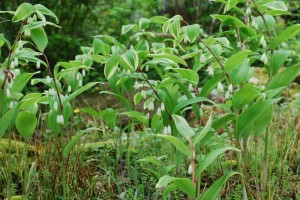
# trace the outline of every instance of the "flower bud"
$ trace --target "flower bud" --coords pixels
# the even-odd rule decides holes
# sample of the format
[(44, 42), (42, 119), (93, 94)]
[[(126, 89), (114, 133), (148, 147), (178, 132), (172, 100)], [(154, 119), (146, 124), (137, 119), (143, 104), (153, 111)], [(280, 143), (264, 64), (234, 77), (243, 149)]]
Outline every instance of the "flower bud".
[(82, 80), (79, 80), (79, 82), (78, 86), (81, 87), (82, 87)]
[(165, 110), (165, 106), (164, 103), (161, 103), (161, 111), (164, 111)]
[(39, 59), (36, 63), (36, 68), (39, 69), (40, 69), (40, 68), (41, 63)]
[(86, 75), (86, 71), (84, 70), (82, 70), (82, 76), (85, 77)]
[(153, 101), (149, 103), (148, 106), (148, 110), (150, 111), (154, 110), (154, 105)]
[(54, 105), (55, 106), (53, 106), (55, 111), (58, 111), (58, 104), (55, 100)]
[(207, 69), (206, 71), (207, 71), (209, 76), (214, 76), (214, 70), (211, 64)]
[(252, 24), (251, 24), (254, 29), (258, 29), (258, 22), (257, 24), (256, 20), (252, 20)]
[(69, 94), (72, 90), (71, 86), (69, 84), (68, 89)]
[(156, 114), (160, 117), (161, 117), (161, 110), (160, 106), (157, 110)]
[(260, 40), (260, 43), (263, 47), (264, 49), (266, 46), (266, 41), (263, 35)]
[(9, 88), (7, 88), (6, 91), (6, 96), (9, 97), (11, 96), (11, 93)]
[(145, 99), (146, 97), (146, 93), (143, 89), (141, 92), (141, 96)]
[(23, 48), (23, 44), (22, 40), (19, 40), (18, 44), (18, 48), (21, 50)]
[(193, 91), (194, 91), (193, 85), (190, 83), (188, 87), (188, 90), (192, 92)]
[(14, 62), (15, 66), (18, 66), (19, 62), (18, 64), (18, 59), (19, 58), (15, 57)]
[(25, 29), (24, 34), (25, 37), (30, 37), (31, 33), (30, 29)]
[(226, 91), (225, 95), (225, 99), (229, 99), (231, 95), (230, 95), (229, 91)]
[(64, 123), (64, 119), (63, 115), (58, 115), (57, 118), (56, 122), (57, 120), (57, 124), (61, 124), (62, 126)]
[(222, 83), (220, 82), (218, 82), (217, 91), (220, 95), (221, 94), (224, 92), (224, 88)]
[(192, 165), (189, 165), (188, 170), (188, 174), (191, 175), (192, 173)]
[(233, 92), (233, 85), (231, 83), (228, 87), (228, 92), (231, 93)]
[(262, 53), (264, 54), (262, 55), (261, 60), (265, 65), (268, 64), (268, 59), (266, 53)]
[(48, 75), (46, 78), (46, 84), (50, 84), (51, 83), (51, 79)]
[(246, 15), (250, 15), (251, 14), (251, 10), (249, 6), (246, 10)]
[(12, 100), (9, 105), (9, 108), (12, 109), (14, 105), (14, 102)]
[(133, 87), (137, 90), (138, 88), (139, 90), (139, 85), (137, 81), (136, 81)]

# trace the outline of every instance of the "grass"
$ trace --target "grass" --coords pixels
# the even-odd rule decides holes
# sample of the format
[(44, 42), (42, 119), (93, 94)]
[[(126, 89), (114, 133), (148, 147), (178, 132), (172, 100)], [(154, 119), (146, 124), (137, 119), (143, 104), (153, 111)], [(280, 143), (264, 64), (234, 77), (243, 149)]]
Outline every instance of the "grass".
[[(158, 174), (179, 174), (187, 176), (188, 162), (183, 160), (176, 171), (173, 162), (173, 157), (169, 156), (172, 151), (171, 145), (153, 136), (149, 129), (136, 129), (132, 128), (115, 130), (108, 130), (97, 132), (91, 132), (84, 136), (69, 155), (65, 162), (62, 162), (62, 147), (79, 129), (89, 126), (103, 127), (100, 120), (94, 119), (81, 112), (74, 115), (73, 125), (65, 127), (65, 134), (60, 137), (49, 137), (41, 124), (34, 137), (26, 141), (20, 138), (15, 132), (11, 133), (12, 140), (10, 145), (8, 139), (1, 139), (0, 144), (1, 149), (0, 156), (0, 199), (6, 198), (8, 192), (17, 197), (23, 194), (23, 199), (130, 199), (162, 199), (162, 191), (156, 189), (155, 186), (158, 180)], [(270, 138), (268, 153), (267, 177), (265, 190), (263, 190), (264, 167), (264, 137), (256, 138), (250, 137), (247, 149), (247, 163), (242, 163), (249, 199), (255, 199), (259, 196), (263, 199), (300, 199), (300, 129), (299, 115), (300, 107), (300, 100), (293, 100), (292, 102), (284, 103), (276, 107), (275, 113), (272, 124), (269, 128)], [(236, 168), (235, 161), (235, 156), (229, 153), (219, 159), (204, 172), (200, 189), (204, 190), (226, 171)], [(219, 199), (241, 199), (241, 185), (237, 179), (230, 179), (222, 191)], [(216, 148), (233, 142), (230, 136), (225, 133), (220, 133), (209, 140), (206, 144), (201, 147), (201, 152), (207, 153)], [(172, 199), (182, 199), (186, 198), (180, 193), (172, 192)], [(65, 177), (65, 191), (63, 192), (63, 177)], [(6, 188), (10, 180), (10, 189)], [(126, 140), (129, 135), (130, 141)]]

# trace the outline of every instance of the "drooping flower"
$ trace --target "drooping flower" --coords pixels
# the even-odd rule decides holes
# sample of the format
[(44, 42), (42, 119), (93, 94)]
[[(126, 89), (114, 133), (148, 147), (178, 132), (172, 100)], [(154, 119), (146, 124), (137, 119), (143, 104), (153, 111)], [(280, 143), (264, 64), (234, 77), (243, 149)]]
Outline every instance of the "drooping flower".
[(58, 104), (55, 100), (54, 105), (55, 106), (53, 106), (55, 111), (58, 111)]
[(148, 105), (148, 110), (150, 111), (154, 110), (154, 104), (152, 100)]
[(6, 96), (9, 97), (11, 96), (11, 93), (9, 88), (7, 88), (6, 91)]
[(228, 87), (228, 92), (231, 93), (233, 92), (233, 85), (231, 83)]
[(194, 88), (192, 84), (190, 83), (188, 86), (188, 90), (190, 91), (194, 91)]
[(146, 96), (146, 91), (142, 90), (141, 93), (141, 95), (145, 100)]
[(68, 89), (69, 94), (72, 90), (71, 86), (69, 84)]
[(264, 54), (262, 55), (261, 60), (265, 65), (268, 64), (268, 59), (266, 53), (262, 53)]
[(214, 70), (211, 64), (207, 69), (206, 71), (207, 71), (209, 76), (214, 76)]
[(219, 81), (217, 87), (217, 91), (220, 95), (221, 94), (224, 92), (224, 87), (222, 83), (220, 82)]
[(200, 57), (200, 62), (203, 63), (205, 62), (206, 58), (205, 59), (205, 54), (203, 52)]
[(263, 47), (264, 49), (266, 46), (266, 41), (263, 35), (260, 40), (260, 43)]
[(61, 115), (58, 115), (56, 120), (57, 124), (59, 124), (63, 125), (64, 123), (64, 119), (63, 115), (59, 114)]
[(24, 34), (25, 37), (30, 37), (31, 33), (30, 29), (25, 29)]
[(48, 76), (46, 76), (46, 83), (49, 84), (51, 83), (51, 78)]
[(246, 15), (250, 15), (251, 13), (251, 8), (249, 6), (246, 10)]

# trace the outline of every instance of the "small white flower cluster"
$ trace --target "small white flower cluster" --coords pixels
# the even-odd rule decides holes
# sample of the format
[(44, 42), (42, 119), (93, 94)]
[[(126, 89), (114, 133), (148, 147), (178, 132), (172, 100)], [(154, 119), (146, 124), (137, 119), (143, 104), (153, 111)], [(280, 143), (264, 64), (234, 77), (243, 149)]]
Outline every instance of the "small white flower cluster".
[(209, 76), (214, 76), (214, 70), (213, 65), (209, 65), (211, 66), (208, 66), (207, 70), (205, 71), (207, 71)]
[(157, 110), (156, 114), (160, 117), (161, 117), (162, 110), (163, 112), (165, 110), (165, 106), (164, 103), (161, 103), (161, 105)]
[[(231, 83), (228, 87), (227, 91), (225, 93), (225, 99), (230, 99), (232, 95), (233, 91), (233, 86)], [(220, 82), (218, 82), (217, 89), (217, 93), (220, 95), (224, 93), (224, 87), (222, 83)]]
[(166, 135), (171, 133), (171, 127), (169, 126), (165, 127), (164, 126), (163, 133), (164, 134)]

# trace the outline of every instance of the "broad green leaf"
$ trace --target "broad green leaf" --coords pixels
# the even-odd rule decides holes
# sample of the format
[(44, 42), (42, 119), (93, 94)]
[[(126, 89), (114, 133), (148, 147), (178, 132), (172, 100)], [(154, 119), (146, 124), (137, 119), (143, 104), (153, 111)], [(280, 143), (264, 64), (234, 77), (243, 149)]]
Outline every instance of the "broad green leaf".
[(160, 164), (158, 160), (155, 156), (148, 156), (137, 160), (138, 162), (142, 162), (151, 163), (157, 166), (160, 166)]
[(291, 13), (288, 12), (287, 13), (288, 9), (283, 1), (272, 1), (270, 2), (269, 2), (262, 4), (260, 8), (264, 7), (270, 9), (270, 10), (266, 12), (267, 14), (276, 15), (281, 15), (283, 14), (287, 15)]
[(57, 28), (61, 28), (61, 27), (51, 22), (36, 21), (30, 24), (24, 25), (22, 29), (23, 32), (25, 29), (29, 29), (31, 30), (37, 28), (42, 27), (46, 25), (50, 25), (55, 27)]
[(288, 50), (275, 50), (273, 53), (272, 60), (273, 58), (272, 63), (272, 67), (273, 67), (272, 71), (272, 75), (276, 74), (277, 72), (283, 65), (287, 59), (292, 53), (294, 51)]
[(42, 27), (38, 27), (40, 28), (31, 29), (31, 38), (37, 47), (39, 51), (40, 50), (42, 52), (44, 51), (48, 43), (48, 38), (43, 28)]
[(200, 26), (197, 24), (193, 24), (195, 25), (190, 25), (182, 27), (182, 30), (183, 32), (186, 36), (189, 42), (192, 43), (196, 40), (199, 35), (200, 31)]
[(160, 188), (165, 187), (169, 184), (173, 182), (175, 180), (179, 178), (168, 176), (170, 175), (166, 175), (162, 177), (161, 177), (155, 187), (156, 188)]
[(115, 72), (117, 68), (119, 61), (119, 55), (115, 54), (111, 56), (105, 64), (104, 70), (104, 74), (107, 79), (110, 79)]
[(185, 193), (190, 197), (188, 198), (195, 198), (196, 196), (196, 190), (195, 186), (191, 180), (192, 179), (184, 178), (179, 178), (173, 181), (177, 188), (181, 191)]
[(162, 24), (169, 20), (167, 17), (161, 16), (155, 16), (149, 19), (152, 21), (150, 22), (158, 24)]
[(32, 4), (28, 3), (24, 3), (19, 6), (14, 14), (13, 18), (12, 19), (13, 22), (17, 22), (23, 20), (24, 20), (33, 14), (34, 11), (33, 6)]
[(142, 113), (137, 111), (127, 111), (129, 112), (124, 112), (120, 114), (125, 115), (136, 120), (136, 121), (146, 125), (148, 125), (149, 122), (149, 118)]
[(293, 25), (289, 27), (283, 31), (276, 37), (274, 39), (270, 45), (269, 48), (274, 50), (275, 48), (283, 42), (293, 38), (298, 34), (300, 33), (300, 24), (296, 24), (294, 25)]
[(56, 14), (44, 6), (40, 4), (35, 4), (34, 7), (35, 9), (44, 15), (47, 15), (55, 18), (56, 22), (57, 24), (59, 20), (58, 17), (55, 15)]
[(202, 200), (208, 200), (217, 199), (220, 192), (223, 186), (230, 177), (234, 175), (238, 174), (240, 173), (231, 171), (226, 174), (213, 183), (204, 193), (200, 198), (197, 199)]
[(0, 139), (2, 138), (5, 132), (11, 123), (11, 122), (15, 120), (14, 118), (15, 116), (19, 111), (19, 104), (15, 106), (3, 115), (0, 119)]
[(149, 54), (149, 57), (153, 57), (155, 59), (168, 59), (176, 63), (183, 64), (181, 65), (187, 66), (187, 63), (182, 58), (177, 56), (173, 54), (165, 53), (161, 53), (163, 54)]
[(101, 129), (97, 128), (88, 128), (82, 131), (78, 134), (73, 137), (65, 146), (63, 149), (62, 155), (63, 159), (66, 159), (68, 156), (70, 152), (76, 143), (86, 132), (93, 131), (98, 130), (96, 131), (101, 131)]
[(34, 73), (23, 73), (16, 77), (14, 81), (14, 83), (12, 89), (13, 92), (21, 92), (26, 85), (27, 83), (33, 76), (34, 75), (38, 73), (39, 73), (41, 72), (36, 72)]
[(285, 86), (286, 86), (292, 82), (298, 75), (300, 71), (300, 64), (297, 64), (290, 67), (288, 67), (279, 73), (267, 84), (266, 89), (266, 90), (270, 90)]
[(221, 45), (217, 44), (214, 44), (210, 46), (211, 50), (216, 57), (217, 55), (217, 57), (221, 55), (222, 53), (222, 49)]
[(89, 83), (88, 83), (85, 85), (81, 87), (69, 95), (65, 100), (66, 101), (70, 101), (72, 100), (79, 95), (85, 91), (95, 86), (95, 85), (101, 83), (99, 82), (91, 82)]
[(187, 80), (193, 84), (194, 85), (198, 85), (199, 80), (199, 76), (198, 73), (190, 69), (176, 68), (173, 69), (173, 70), (180, 74), (182, 77), (183, 78)]
[(235, 115), (231, 113), (228, 113), (224, 115), (218, 119), (213, 122), (212, 127), (215, 131), (217, 131), (221, 128), (225, 126), (227, 123), (236, 119)]
[(141, 18), (139, 21), (139, 26), (141, 30), (147, 29), (149, 26), (151, 22), (151, 20), (146, 18)]
[(110, 47), (111, 49), (110, 45), (109, 45), (105, 43), (101, 40), (97, 38), (94, 38), (93, 43), (93, 48), (94, 54), (97, 54), (101, 53), (102, 55), (106, 55), (110, 54)]
[(30, 112), (26, 111), (22, 111), (18, 113), (16, 120), (16, 127), (21, 136), (27, 139), (33, 134), (37, 124), (37, 121), (35, 113)]
[(174, 183), (169, 185), (164, 189), (162, 196), (162, 199), (165, 200), (169, 200), (170, 198), (169, 197), (169, 193), (176, 189), (176, 185)]
[(206, 82), (203, 87), (200, 93), (200, 96), (203, 97), (207, 97), (213, 89), (217, 88), (217, 86), (218, 82), (222, 80), (224, 78), (224, 74), (219, 74), (215, 76), (211, 79)]
[(201, 133), (198, 133), (193, 141), (193, 145), (195, 146), (204, 138), (211, 128), (212, 124), (212, 117), (210, 116), (204, 127), (200, 132)]
[(170, 26), (169, 31), (172, 36), (177, 39), (179, 36), (181, 32), (180, 21), (181, 20), (173, 20), (175, 21), (171, 22)]
[(235, 86), (241, 84), (239, 83), (243, 83), (247, 82), (250, 77), (251, 77), (253, 70), (254, 69), (250, 68), (250, 59), (243, 59), (245, 60), (241, 62), (243, 63), (238, 64), (235, 69), (231, 70), (230, 75), (231, 80), (233, 85)]
[(228, 0), (226, 6), (225, 4), (224, 13), (225, 13), (230, 10), (235, 6), (236, 6), (236, 5), (238, 2), (238, 0)]
[(131, 71), (135, 71), (137, 68), (139, 64), (139, 58), (137, 52), (135, 50), (129, 49), (131, 50), (127, 50), (124, 54), (121, 55), (119, 62), (122, 67), (128, 70), (129, 69)]
[(138, 26), (134, 24), (131, 24), (127, 25), (123, 25), (122, 28), (121, 34), (125, 34), (132, 30), (134, 31), (137, 30)]
[(104, 56), (98, 55), (92, 55), (93, 61), (101, 64), (105, 62), (106, 58)]
[(155, 136), (169, 140), (174, 146), (177, 150), (186, 155), (189, 157), (191, 156), (191, 152), (190, 148), (189, 148), (181, 141), (177, 138), (173, 136), (169, 135), (166, 135), (159, 134), (155, 135)]
[[(266, 21), (266, 23), (269, 29), (272, 29), (276, 23), (276, 22), (275, 18), (271, 15), (264, 15), (264, 17)], [(255, 20), (257, 22), (258, 26), (259, 29), (262, 30), (267, 30), (265, 23), (262, 17), (260, 16), (256, 17), (252, 17), (254, 18), (251, 20)]]
[(233, 147), (227, 146), (229, 147), (225, 147), (219, 148), (209, 153), (201, 162), (198, 166), (196, 170), (196, 177), (199, 177), (201, 172), (205, 170), (213, 161), (215, 161), (218, 156), (223, 153), (230, 150), (239, 151), (241, 151), (238, 149)]
[(239, 90), (233, 94), (232, 101), (232, 105), (234, 110), (237, 111), (241, 110), (243, 107), (251, 102), (256, 98), (259, 96), (259, 92), (255, 87), (251, 85), (247, 85), (247, 86)]
[(240, 28), (240, 27), (244, 27), (245, 25), (242, 21), (235, 17), (228, 15), (221, 15), (215, 14), (210, 16), (214, 17), (212, 18), (218, 19), (224, 23), (224, 24), (229, 25), (234, 25)]
[(272, 120), (273, 116), (273, 106), (271, 105), (263, 114), (254, 121), (253, 127), (253, 131), (254, 135), (259, 136), (266, 130)]
[(225, 62), (224, 70), (228, 73), (237, 67), (242, 63), (243, 63), (248, 56), (254, 54), (254, 52), (247, 50), (243, 51), (237, 53), (233, 55), (228, 59)]
[(181, 101), (179, 101), (177, 105), (174, 108), (173, 112), (176, 113), (183, 109), (184, 108), (192, 104), (194, 104), (200, 102), (208, 102), (214, 104), (215, 104), (214, 102), (209, 99), (202, 97), (195, 97), (197, 98), (192, 98)]
[(193, 136), (195, 133), (193, 129), (192, 129), (184, 118), (178, 115), (173, 114), (172, 117), (175, 123), (176, 128), (180, 134), (186, 138), (188, 140), (190, 140)]
[(258, 119), (261, 115), (263, 115), (272, 104), (276, 102), (277, 101), (273, 99), (269, 99), (269, 100), (262, 101), (254, 104), (251, 106), (239, 116), (237, 121), (238, 135), (240, 136), (247, 137), (246, 131), (248, 134), (250, 126), (253, 126), (253, 122)]

